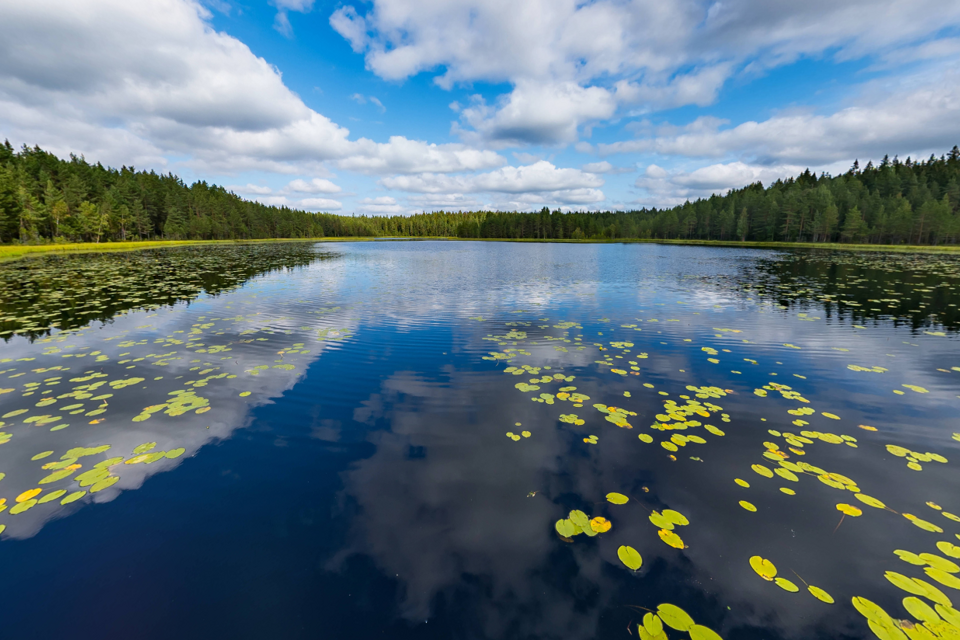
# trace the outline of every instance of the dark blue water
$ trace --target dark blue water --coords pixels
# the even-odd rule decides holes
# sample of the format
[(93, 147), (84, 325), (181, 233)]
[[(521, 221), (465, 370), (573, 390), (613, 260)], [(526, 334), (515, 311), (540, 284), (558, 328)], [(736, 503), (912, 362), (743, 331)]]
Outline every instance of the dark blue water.
[[(956, 258), (839, 253), (815, 254), (672, 246), (395, 242), (276, 247), (261, 270), (253, 267), (236, 286), (150, 309), (134, 305), (71, 331), (12, 336), (0, 351), (0, 412), (0, 432), (0, 497), (6, 498), (0, 547), (0, 638), (638, 638), (644, 615), (669, 602), (724, 638), (860, 638), (874, 635), (851, 598), (867, 597), (890, 616), (873, 624), (892, 637), (917, 620), (901, 601), (912, 594), (935, 607), (948, 627), (960, 594), (948, 577), (924, 569), (950, 569), (960, 523), (943, 514), (960, 513), (957, 424), (960, 353), (954, 331)], [(609, 532), (563, 538), (555, 526), (574, 509), (609, 520)], [(670, 509), (690, 522), (674, 528), (683, 548), (668, 545), (650, 515)], [(789, 586), (765, 580), (749, 564), (752, 556), (770, 559)], [(113, 457), (106, 486), (82, 485), (76, 478)], [(64, 479), (40, 483), (61, 459), (81, 466)], [(765, 478), (750, 466), (789, 470), (777, 461), (816, 468)], [(617, 556), (622, 545), (640, 552), (643, 566), (632, 572)], [(884, 577), (887, 571), (924, 581), (910, 593)], [(702, 409), (678, 422), (664, 401)], [(937, 555), (918, 564), (902, 561), (894, 550)], [(556, 394), (568, 386), (589, 397), (578, 406)], [(168, 402), (184, 393), (201, 398), (182, 412)], [(11, 514), (20, 505), (63, 489), (64, 495)], [(715, 637), (668, 627), (668, 638)], [(829, 592), (833, 605), (814, 598), (807, 584)], [(74, 448), (108, 445), (108, 451), (78, 456)], [(886, 509), (866, 505), (856, 492), (884, 502)], [(627, 505), (608, 502), (611, 491), (628, 496)], [(65, 506), (61, 499), (79, 490), (88, 492)], [(70, 265), (36, 262), (53, 272)], [(622, 408), (620, 427), (606, 417)], [(861, 511), (844, 516), (837, 504)]]

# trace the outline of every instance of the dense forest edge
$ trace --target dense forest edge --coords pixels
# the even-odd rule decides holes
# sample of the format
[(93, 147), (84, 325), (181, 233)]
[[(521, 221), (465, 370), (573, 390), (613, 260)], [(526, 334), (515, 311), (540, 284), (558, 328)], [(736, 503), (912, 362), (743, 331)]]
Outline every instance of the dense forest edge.
[(843, 175), (816, 174), (806, 170), (798, 176), (764, 186), (760, 183), (666, 209), (566, 213), (545, 207), (537, 212), (437, 212), (403, 216), (352, 216), (308, 212), (245, 200), (223, 188), (200, 180), (189, 186), (173, 174), (139, 171), (132, 167), (107, 168), (73, 155), (66, 161), (37, 147), (15, 150), (7, 140), (0, 148), (0, 242), (10, 245), (155, 241), (290, 239), (360, 237), (431, 237), (532, 240), (657, 240), (695, 242), (782, 243), (834, 243), (884, 245), (955, 245), (960, 237), (960, 149), (955, 145), (948, 154), (919, 161), (886, 157), (877, 165), (853, 166)]

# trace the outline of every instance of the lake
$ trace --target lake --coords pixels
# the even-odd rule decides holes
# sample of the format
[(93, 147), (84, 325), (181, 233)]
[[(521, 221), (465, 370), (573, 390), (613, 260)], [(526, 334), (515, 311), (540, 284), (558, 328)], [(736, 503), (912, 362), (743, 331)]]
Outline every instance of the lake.
[(960, 349), (958, 345), (960, 258), (951, 255), (767, 250), (634, 244), (555, 244), (381, 241), (352, 243), (282, 243), (32, 258), (0, 265), (0, 621), (3, 638), (486, 638), (727, 638), (960, 638), (960, 474)]

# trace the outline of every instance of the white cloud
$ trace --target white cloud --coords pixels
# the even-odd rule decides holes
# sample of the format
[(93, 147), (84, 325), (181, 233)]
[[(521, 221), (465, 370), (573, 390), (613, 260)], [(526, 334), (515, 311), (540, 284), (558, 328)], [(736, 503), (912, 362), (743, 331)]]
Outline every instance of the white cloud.
[[(279, 71), (238, 40), (210, 28), (208, 11), (191, 0), (144, 0), (133, 3), (120, 0), (35, 0), (28, 3), (0, 3), (0, 131), (12, 140), (41, 145), (58, 154), (81, 152), (91, 159), (118, 165), (135, 163), (162, 169), (166, 156), (184, 156), (198, 170), (226, 172), (253, 170), (293, 173), (316, 173), (325, 160), (368, 172), (434, 172), (488, 169), (506, 164), (505, 159), (491, 151), (474, 150), (458, 144), (434, 145), (395, 136), (387, 143), (349, 139), (349, 130), (307, 107), (283, 82)], [(309, 3), (287, 3), (277, 8), (292, 10), (309, 7)]]
[(604, 184), (603, 179), (596, 175), (570, 168), (558, 168), (545, 160), (531, 165), (516, 167), (509, 166), (490, 172), (466, 176), (452, 176), (428, 173), (414, 175), (386, 177), (381, 180), (381, 184), (386, 188), (409, 192), (438, 194), (445, 193), (532, 193), (566, 191), (581, 189), (594, 189)]
[(226, 189), (239, 194), (262, 195), (267, 195), (273, 193), (273, 190), (267, 186), (256, 185), (247, 183), (247, 185), (239, 186), (227, 186)]
[(818, 166), (859, 157), (897, 153), (901, 155), (940, 152), (960, 138), (960, 70), (952, 69), (945, 72), (923, 75), (897, 83), (888, 81), (867, 85), (855, 104), (828, 115), (801, 113), (778, 115), (762, 122), (750, 121), (722, 131), (716, 127), (722, 121), (698, 122), (679, 133), (597, 146), (599, 154), (653, 152), (666, 156), (677, 155), (691, 157), (722, 157), (732, 154), (740, 155), (751, 162), (770, 165)]
[(398, 215), (406, 212), (402, 206), (398, 204), (395, 198), (387, 196), (382, 196), (373, 198), (364, 198), (359, 201), (356, 210), (359, 213), (377, 215)]
[[(512, 83), (514, 89), (491, 106), (480, 103), (462, 110), (460, 131), (466, 141), (486, 140), (496, 144), (554, 144), (575, 141), (580, 128), (591, 121), (611, 118), (621, 105), (639, 111), (713, 103), (725, 82), (736, 73), (748, 77), (805, 56), (827, 55), (844, 60), (917, 47), (917, 43), (960, 24), (960, 3), (937, 0), (852, 0), (840, 3), (826, 0), (792, 3), (763, 0), (694, 0), (682, 3), (657, 0), (597, 0), (589, 3), (534, 0), (520, 4), (506, 0), (435, 0), (427, 3), (408, 0), (374, 0), (364, 15), (348, 4), (334, 11), (330, 25), (349, 41), (355, 51), (364, 53), (368, 69), (386, 80), (400, 80), (424, 72), (440, 71), (434, 81), (443, 88), (479, 81)], [(912, 53), (916, 56), (947, 55), (952, 45), (944, 44)]]
[(358, 53), (362, 52), (368, 45), (369, 39), (366, 32), (367, 28), (364, 18), (358, 15), (356, 11), (353, 7), (348, 5), (337, 9), (331, 16), (330, 21), (331, 26), (350, 43), (353, 50)]
[(355, 93), (349, 97), (353, 100), (360, 104), (366, 104), (368, 101), (373, 104), (377, 106), (379, 110), (383, 113), (387, 110), (379, 99), (374, 96), (365, 96), (359, 93)]
[(411, 196), (406, 199), (414, 208), (436, 210), (440, 209), (475, 210), (481, 207), (481, 202), (473, 197), (458, 193), (452, 194), (434, 194)]
[(255, 200), (266, 205), (282, 207), (284, 206), (292, 209), (310, 211), (323, 211), (325, 212), (342, 210), (342, 203), (338, 200), (323, 198), (304, 198), (300, 199), (292, 198), (281, 194), (279, 195), (258, 195), (254, 197)]
[(482, 170), (506, 164), (506, 159), (493, 151), (476, 149), (460, 144), (430, 144), (420, 141), (410, 140), (400, 136), (391, 136), (388, 143), (376, 143), (367, 139), (361, 139), (352, 145), (353, 154), (336, 161), (337, 166), (343, 169), (371, 174), (398, 173), (439, 172), (443, 173)]
[(612, 93), (600, 87), (582, 87), (573, 82), (543, 84), (521, 81), (511, 93), (500, 100), (496, 107), (490, 107), (480, 100), (460, 112), (461, 121), (473, 130), (461, 130), (469, 141), (488, 140), (495, 143), (511, 145), (527, 143), (538, 144), (570, 143), (577, 140), (579, 127), (588, 122), (609, 119), (616, 110), (616, 102)]
[(285, 188), (286, 191), (298, 193), (307, 193), (316, 194), (320, 193), (327, 194), (334, 194), (342, 191), (341, 187), (328, 180), (320, 178), (314, 178), (308, 181), (301, 179), (296, 179), (290, 182)]
[(804, 167), (793, 165), (763, 166), (750, 165), (738, 162), (713, 164), (690, 171), (678, 170), (669, 171), (655, 164), (648, 165), (643, 175), (637, 178), (634, 185), (644, 191), (644, 196), (637, 201), (638, 204), (657, 206), (670, 206), (682, 203), (687, 200), (708, 197), (713, 194), (724, 194), (727, 190), (740, 188), (759, 181), (766, 185), (780, 179), (795, 176), (804, 170)]
[(298, 207), (309, 211), (337, 211), (342, 209), (342, 203), (336, 200), (323, 198), (307, 198), (299, 201), (297, 204)]
[(581, 170), (588, 173), (601, 174), (610, 174), (631, 173), (635, 171), (635, 167), (616, 167), (607, 161), (599, 161), (582, 165)]
[(274, 27), (279, 32), (288, 37), (292, 36), (292, 27), (289, 21), (288, 11), (294, 11), (304, 13), (309, 12), (312, 8), (314, 0), (271, 0), (271, 2), (278, 10), (275, 18)]

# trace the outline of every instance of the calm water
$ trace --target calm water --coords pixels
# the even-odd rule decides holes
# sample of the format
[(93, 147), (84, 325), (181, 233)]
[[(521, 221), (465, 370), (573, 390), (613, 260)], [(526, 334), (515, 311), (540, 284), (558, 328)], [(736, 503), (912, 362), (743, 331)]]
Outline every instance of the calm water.
[[(661, 622), (643, 616), (666, 603), (683, 609), (700, 627), (664, 632), (674, 638), (838, 638), (887, 637), (928, 637), (911, 625), (922, 621), (947, 638), (958, 621), (960, 556), (960, 434), (960, 350), (957, 339), (960, 260), (951, 257), (870, 253), (800, 253), (647, 245), (374, 242), (171, 250), (25, 260), (0, 266), (0, 494), (6, 500), (0, 518), (0, 638), (646, 638)], [(669, 626), (690, 627), (669, 607), (660, 609)], [(626, 567), (624, 546), (643, 558), (638, 571)]]

